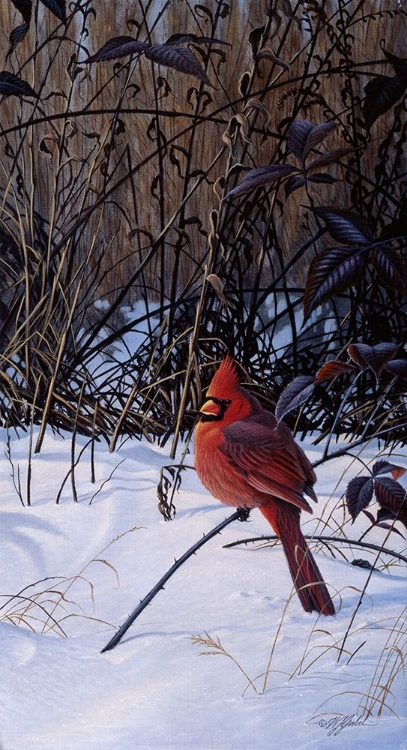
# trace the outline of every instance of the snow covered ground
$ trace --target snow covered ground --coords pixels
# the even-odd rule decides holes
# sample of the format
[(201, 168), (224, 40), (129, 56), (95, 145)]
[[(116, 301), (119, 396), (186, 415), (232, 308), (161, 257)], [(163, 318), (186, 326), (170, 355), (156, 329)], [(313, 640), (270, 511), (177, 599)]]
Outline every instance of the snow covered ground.
[[(166, 450), (144, 442), (128, 441), (113, 455), (102, 444), (96, 447), (96, 483), (91, 483), (90, 447), (85, 449), (74, 473), (78, 502), (73, 502), (70, 476), (56, 505), (55, 500), (71, 465), (71, 441), (47, 433), (41, 454), (32, 458), (31, 506), (24, 508), (13, 485), (10, 460), (0, 452), (1, 515), (0, 659), (0, 744), (2, 750), (151, 750), (244, 750), (332, 748), (367, 750), (407, 748), (407, 697), (401, 666), (402, 650), (406, 646), (405, 623), (406, 565), (390, 556), (382, 556), (374, 572), (350, 564), (351, 558), (376, 559), (365, 550), (337, 547), (334, 558), (327, 549), (317, 548), (318, 562), (341, 609), (337, 617), (319, 619), (303, 612), (295, 595), (286, 606), (292, 587), (281, 546), (261, 548), (253, 544), (224, 549), (226, 543), (270, 532), (262, 515), (253, 511), (249, 523), (234, 522), (202, 548), (174, 576), (140, 616), (115, 649), (101, 656), (100, 651), (151, 587), (185, 550), (232, 512), (205, 493), (193, 471), (184, 472), (174, 521), (165, 522), (157, 509), (156, 487), (160, 468), (170, 462)], [(345, 518), (339, 502), (347, 481), (361, 469), (346, 456), (318, 468), (319, 505), (311, 520), (303, 515), (303, 531), (335, 534)], [(28, 435), (10, 436), (10, 455), (16, 478), (19, 468), (22, 497), (26, 500)], [(376, 528), (365, 538), (407, 555), (405, 538)], [(345, 524), (348, 535), (356, 539), (369, 522), (364, 517), (353, 526)], [(368, 577), (367, 594), (352, 622), (358, 599)], [(337, 655), (350, 625), (340, 662)], [(320, 454), (312, 447), (308, 453), (314, 461)], [(369, 719), (362, 709), (367, 704), (373, 712)], [(76, 456), (87, 440), (79, 439)], [(6, 432), (1, 432), (2, 444), (6, 449)], [(362, 458), (376, 458), (373, 449)], [(377, 713), (382, 702), (386, 704), (379, 719)], [(407, 465), (401, 456), (391, 458)]]

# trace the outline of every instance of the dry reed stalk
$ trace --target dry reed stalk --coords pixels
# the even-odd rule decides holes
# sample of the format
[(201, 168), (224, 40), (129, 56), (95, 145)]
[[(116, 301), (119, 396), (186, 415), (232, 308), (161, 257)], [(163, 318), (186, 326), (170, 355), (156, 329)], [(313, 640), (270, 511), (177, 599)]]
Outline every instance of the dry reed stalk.
[[(297, 108), (298, 115), (317, 122), (338, 109), (338, 85), (321, 76), (320, 58), (330, 54), (329, 64), (334, 68), (340, 64), (340, 49), (332, 49), (332, 35), (338, 36), (337, 23), (345, 12), (353, 15), (348, 42), (356, 71), (361, 65), (368, 75), (370, 59), (379, 57), (380, 40), (388, 38), (389, 18), (387, 11), (396, 9), (395, 1), (378, 2), (310, 3), (307, 7), (313, 28), (321, 31), (311, 36), (302, 17), (303, 5), (293, 3), (293, 16), (288, 18), (286, 5), (276, 1), (271, 24), (259, 2), (230, 4), (228, 14), (219, 14), (219, 2), (210, 0), (205, 4), (209, 13), (194, 11), (188, 3), (173, 0), (165, 5), (147, 3), (144, 20), (135, 1), (118, 11), (114, 5), (102, 4), (85, 22), (90, 35), (84, 36), (80, 12), (69, 17), (65, 41), (57, 41), (64, 27), (40, 3), (38, 20), (9, 61), (35, 87), (41, 91), (41, 102), (33, 113), (34, 120), (44, 112), (51, 120), (34, 124), (22, 143), (19, 129), (7, 136), (10, 143), (25, 158), (27, 182), (35, 184), (35, 208), (44, 217), (48, 216), (55, 189), (55, 150), (65, 131), (72, 161), (71, 174), (80, 176), (84, 160), (92, 161), (98, 151), (86, 204), (89, 208), (95, 196), (141, 162), (145, 165), (118, 189), (104, 208), (98, 235), (100, 245), (111, 250), (103, 256), (101, 269), (106, 272), (100, 293), (111, 293), (126, 280), (144, 254), (148, 235), (157, 236), (174, 214), (194, 181), (197, 170), (207, 171), (221, 145), (222, 135), (235, 115), (257, 123), (250, 135), (251, 145), (242, 141), (240, 124), (233, 120), (241, 135), (235, 138), (235, 162), (242, 157), (248, 165), (268, 164), (278, 144), (272, 136), (264, 138), (259, 115), (243, 111), (249, 96), (243, 98), (238, 84), (246, 72), (252, 79), (250, 98), (258, 98), (269, 114), (269, 134), (278, 133), (279, 123)], [(144, 39), (160, 42), (177, 33), (213, 34), (210, 12), (216, 18), (216, 36), (230, 43), (223, 59), (213, 54), (207, 73), (216, 87), (199, 98), (196, 80), (140, 59), (123, 97), (126, 69), (115, 73), (115, 63), (84, 65), (67, 87), (67, 70), (74, 71), (71, 54), (79, 54), (75, 43), (82, 41), (81, 59), (86, 59), (85, 48), (94, 53), (111, 36), (130, 33)], [(209, 212), (217, 206), (212, 184), (226, 173), (227, 155), (213, 166), (181, 212), (149, 266), (148, 278), (153, 294), (160, 294), (158, 279), (171, 278), (175, 262), (179, 264), (178, 285), (182, 290), (205, 257)], [(304, 243), (303, 229), (298, 219), (303, 198), (295, 192), (286, 203), (283, 218), (276, 223), (286, 260)], [(79, 199), (60, 202), (70, 189), (61, 185), (59, 205), (54, 207), (56, 236), (63, 237)], [(269, 23), (271, 38), (264, 44), (263, 57), (254, 65), (248, 40), (249, 32)], [(401, 15), (392, 27), (391, 51), (403, 53), (406, 19)], [(18, 106), (14, 98), (2, 102), (2, 129), (14, 128)], [(350, 198), (342, 181), (328, 188), (331, 205), (345, 204)], [(4, 30), (11, 31), (22, 18), (10, 3), (3, 8)], [(363, 157), (365, 171), (372, 173), (375, 157), (374, 139)], [(343, 143), (344, 131), (350, 130), (344, 113), (337, 135), (332, 137), (332, 147)], [(313, 185), (315, 204), (327, 199), (327, 186)], [(174, 250), (180, 230), (187, 239), (179, 261)], [(254, 260), (262, 253), (261, 233), (252, 237)], [(302, 260), (293, 276), (300, 284), (304, 279), (306, 261)], [(116, 135), (112, 138), (112, 114), (120, 100), (121, 111), (116, 119)], [(385, 131), (388, 123), (386, 116), (376, 123), (374, 136)], [(360, 97), (367, 78), (356, 77), (353, 86)], [(22, 105), (21, 120), (29, 120), (32, 104)], [(93, 241), (93, 221), (84, 234), (83, 244)], [(103, 161), (114, 176), (106, 181)], [(273, 62), (270, 53), (283, 62), (289, 69)], [(304, 98), (304, 81), (311, 87)], [(375, 64), (375, 74), (385, 71)], [(265, 279), (270, 272), (264, 264)], [(96, 146), (100, 137), (102, 148)]]

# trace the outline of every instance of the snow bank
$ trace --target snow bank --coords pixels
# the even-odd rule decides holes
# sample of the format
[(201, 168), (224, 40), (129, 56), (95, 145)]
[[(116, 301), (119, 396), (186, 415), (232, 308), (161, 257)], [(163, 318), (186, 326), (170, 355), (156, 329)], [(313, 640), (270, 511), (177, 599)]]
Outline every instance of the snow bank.
[[(54, 501), (70, 467), (71, 441), (47, 434), (42, 453), (32, 459), (31, 507), (23, 507), (13, 486), (10, 461), (3, 455), (0, 460), (2, 581), (0, 593), (1, 673), (0, 743), (3, 750), (115, 750), (122, 748), (177, 750), (244, 750), (332, 748), (406, 748), (407, 702), (401, 671), (392, 683), (381, 718), (376, 717), (379, 703), (372, 705), (373, 717), (363, 715), (364, 693), (374, 694), (371, 682), (390, 684), (386, 655), (397, 667), (396, 648), (405, 648), (405, 625), (398, 619), (405, 609), (406, 565), (388, 556), (381, 558), (389, 567), (372, 571), (349, 564), (352, 558), (376, 559), (365, 550), (338, 547), (333, 557), (325, 547), (315, 551), (330, 590), (340, 592), (341, 608), (337, 617), (319, 619), (303, 612), (295, 595), (286, 606), (293, 589), (280, 545), (263, 549), (251, 544), (224, 550), (223, 544), (270, 532), (261, 514), (252, 512), (249, 523), (232, 523), (185, 564), (136, 621), (117, 648), (101, 656), (100, 651), (144, 595), (183, 552), (231, 512), (205, 493), (193, 471), (185, 472), (177, 503), (176, 519), (166, 524), (157, 510), (156, 488), (160, 467), (170, 462), (165, 451), (144, 442), (128, 441), (113, 455), (101, 444), (96, 451), (96, 484), (90, 483), (90, 453), (86, 449), (74, 473), (79, 502), (73, 503), (69, 476), (58, 506)], [(318, 468), (320, 505), (311, 520), (303, 518), (303, 531), (336, 534), (344, 519), (339, 500), (347, 481), (360, 469), (347, 456)], [(29, 437), (11, 437), (10, 449), (15, 475), (19, 466), (23, 500), (25, 493)], [(391, 532), (385, 545), (406, 555), (405, 539)], [(345, 525), (349, 537), (358, 538), (367, 521), (363, 519), (353, 526)], [(381, 544), (388, 532), (376, 528), (366, 539)], [(352, 622), (360, 594), (369, 576), (368, 592)], [(338, 654), (349, 626), (350, 630), (339, 663)], [(318, 458), (316, 448), (309, 448), (311, 460)]]

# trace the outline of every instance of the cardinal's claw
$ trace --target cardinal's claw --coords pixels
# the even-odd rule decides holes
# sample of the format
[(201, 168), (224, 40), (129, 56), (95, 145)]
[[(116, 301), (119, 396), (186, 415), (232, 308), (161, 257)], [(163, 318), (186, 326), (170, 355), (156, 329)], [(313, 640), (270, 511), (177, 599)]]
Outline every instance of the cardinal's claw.
[(238, 512), (238, 520), (242, 522), (244, 522), (248, 520), (250, 515), (250, 509), (246, 508), (239, 508), (237, 512)]

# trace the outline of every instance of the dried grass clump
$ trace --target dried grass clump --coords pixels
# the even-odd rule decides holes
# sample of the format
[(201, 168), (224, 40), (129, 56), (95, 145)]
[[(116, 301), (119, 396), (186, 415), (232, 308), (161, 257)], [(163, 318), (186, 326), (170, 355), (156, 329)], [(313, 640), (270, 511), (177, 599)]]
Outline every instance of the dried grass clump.
[[(52, 12), (42, 4), (25, 4), (26, 34), (20, 41), (21, 13), (9, 2), (3, 10), (5, 33), (13, 39), (4, 67), (26, 85), (15, 95), (3, 96), (0, 138), (0, 263), (3, 270), (0, 339), (1, 416), (8, 427), (39, 423), (106, 437), (114, 448), (118, 421), (122, 433), (164, 438), (188, 433), (210, 364), (229, 348), (242, 362), (251, 378), (274, 384), (266, 397), (272, 403), (283, 386), (297, 373), (314, 371), (327, 356), (336, 356), (353, 341), (403, 341), (404, 317), (401, 264), (405, 254), (404, 187), (406, 124), (404, 99), (384, 90), (366, 110), (366, 84), (397, 74), (403, 50), (407, 12), (403, 3), (348, 2), (294, 3), (229, 3), (213, 0), (194, 6), (184, 2), (130, 2), (118, 12), (111, 4), (94, 5), (91, 0), (66, 7), (61, 1)], [(335, 242), (318, 210), (332, 206), (355, 213), (376, 238), (390, 243), (396, 269), (372, 278), (370, 270), (357, 281), (340, 269), (340, 283), (334, 284), (302, 326), (301, 308), (311, 262)], [(312, 178), (288, 147), (293, 125), (300, 121), (331, 129), (324, 142), (315, 142), (312, 159), (330, 153), (324, 174)], [(293, 164), (307, 177), (289, 192), (284, 178), (256, 186), (244, 196), (227, 197), (253, 168)], [(109, 40), (130, 35), (144, 53), (91, 62)], [(142, 324), (145, 334), (136, 351), (114, 357), (111, 346)], [(134, 322), (120, 319), (122, 306), (136, 302), (144, 306)], [(95, 358), (110, 356), (111, 366), (105, 378), (95, 377)], [(173, 62), (178, 48), (187, 50), (183, 68)], [(102, 298), (109, 304), (95, 320), (95, 304)], [(401, 400), (397, 384), (390, 408)], [(0, 92), (9, 93), (7, 79), (2, 78)], [(316, 421), (319, 430), (325, 419), (321, 410)]]

